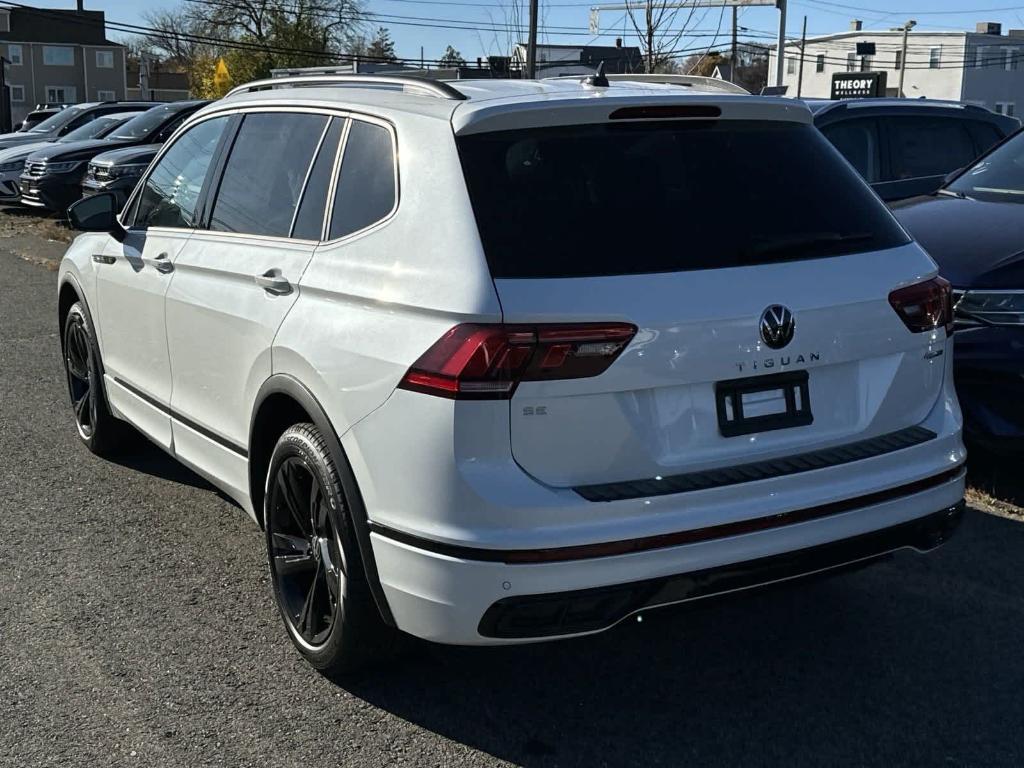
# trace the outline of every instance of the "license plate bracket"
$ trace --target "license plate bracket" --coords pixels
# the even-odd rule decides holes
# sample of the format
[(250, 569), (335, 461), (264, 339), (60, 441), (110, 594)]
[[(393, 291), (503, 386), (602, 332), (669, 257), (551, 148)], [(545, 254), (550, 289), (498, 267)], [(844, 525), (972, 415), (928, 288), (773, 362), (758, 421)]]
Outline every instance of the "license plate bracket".
[(808, 372), (804, 370), (722, 381), (715, 383), (716, 405), (720, 432), (724, 438), (808, 425), (813, 422), (808, 389)]

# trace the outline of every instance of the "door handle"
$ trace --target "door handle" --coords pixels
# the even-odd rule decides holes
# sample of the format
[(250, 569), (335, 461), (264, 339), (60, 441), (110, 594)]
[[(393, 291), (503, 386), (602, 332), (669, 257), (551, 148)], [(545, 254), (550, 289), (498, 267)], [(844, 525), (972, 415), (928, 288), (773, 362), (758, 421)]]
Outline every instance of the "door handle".
[(268, 293), (274, 295), (286, 295), (292, 292), (292, 287), (290, 283), (281, 273), (280, 269), (275, 268), (267, 271), (264, 274), (255, 276), (255, 282)]
[(92, 261), (96, 263), (103, 264), (114, 264), (116, 261), (116, 257), (111, 255), (97, 254), (92, 255)]
[(163, 252), (154, 257), (153, 261), (155, 269), (159, 272), (166, 274), (171, 272), (174, 270), (174, 266), (166, 252)]

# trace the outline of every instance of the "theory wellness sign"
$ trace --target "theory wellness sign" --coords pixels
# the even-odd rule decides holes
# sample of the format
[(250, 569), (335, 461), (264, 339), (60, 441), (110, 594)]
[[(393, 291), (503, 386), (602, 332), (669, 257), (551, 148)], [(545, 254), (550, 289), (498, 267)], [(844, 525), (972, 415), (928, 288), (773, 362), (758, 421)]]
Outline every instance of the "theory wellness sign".
[(831, 99), (862, 98), (884, 97), (886, 94), (887, 74), (884, 70), (879, 72), (844, 72), (834, 73), (832, 78)]

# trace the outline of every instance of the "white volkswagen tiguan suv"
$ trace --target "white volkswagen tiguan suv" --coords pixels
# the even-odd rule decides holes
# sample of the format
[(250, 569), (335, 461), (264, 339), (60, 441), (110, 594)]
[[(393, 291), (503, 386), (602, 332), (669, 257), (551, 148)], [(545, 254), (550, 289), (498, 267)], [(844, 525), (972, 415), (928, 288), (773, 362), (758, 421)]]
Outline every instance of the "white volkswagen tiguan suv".
[(965, 454), (951, 372), (951, 291), (932, 263), (793, 101), (646, 82), (429, 81), (339, 76), (265, 81), (242, 87), (192, 116), (159, 153), (120, 215), (104, 193), (75, 204), (71, 218), (84, 233), (70, 247), (59, 272), (59, 316), (67, 375), (79, 436), (97, 454), (119, 449), (124, 421), (218, 486), (265, 528), (275, 596), (291, 640), (316, 668), (339, 673), (382, 651), (399, 630), (442, 643), (498, 645), (602, 631), (639, 611), (861, 562), (900, 548), (933, 549), (954, 529), (963, 506)]

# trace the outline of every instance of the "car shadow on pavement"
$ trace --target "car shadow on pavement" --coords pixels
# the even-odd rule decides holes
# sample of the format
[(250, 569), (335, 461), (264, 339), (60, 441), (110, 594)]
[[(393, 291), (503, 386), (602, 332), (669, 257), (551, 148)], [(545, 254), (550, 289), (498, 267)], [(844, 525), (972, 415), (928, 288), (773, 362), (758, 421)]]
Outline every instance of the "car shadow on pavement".
[(559, 643), (499, 648), (455, 648), (423, 644), (411, 656), (383, 673), (344, 685), (354, 695), (435, 733), (517, 764), (530, 765), (998, 765), (1021, 764), (1024, 753), (1019, 727), (1024, 717), (1024, 654), (1019, 653), (1024, 621), (1024, 581), (1020, 577), (1024, 525), (970, 510), (957, 537), (927, 558), (903, 552), (863, 570), (708, 603), (696, 609), (654, 611), (600, 635)]
[(119, 454), (109, 457), (110, 461), (124, 467), (161, 479), (197, 488), (208, 490), (229, 501), (231, 500), (211, 484), (137, 432), (129, 436), (127, 447)]
[(970, 456), (968, 464), (968, 485), (983, 491), (999, 500), (1017, 506), (1024, 506), (1024, 473), (1021, 468), (1024, 457), (1021, 453), (999, 453), (974, 446), (970, 448)]

